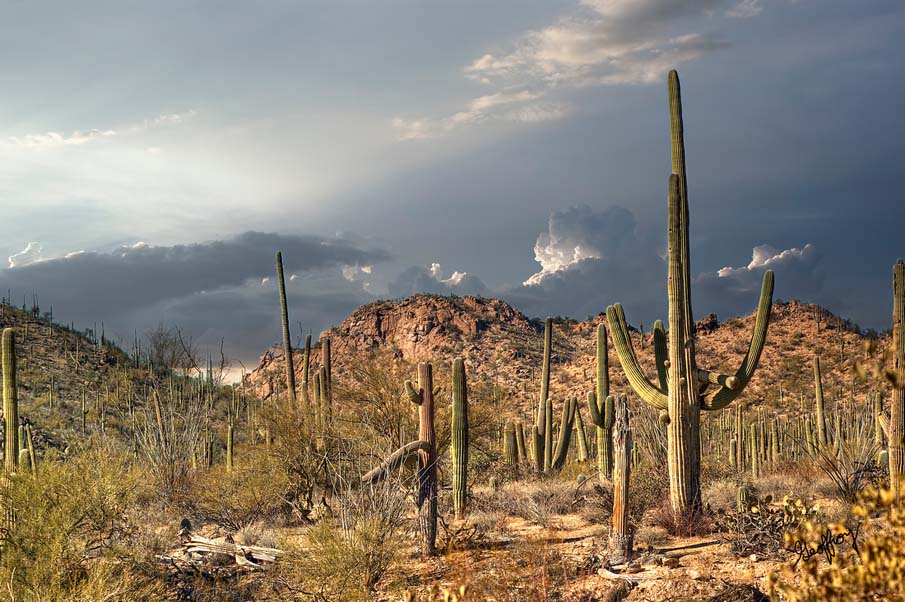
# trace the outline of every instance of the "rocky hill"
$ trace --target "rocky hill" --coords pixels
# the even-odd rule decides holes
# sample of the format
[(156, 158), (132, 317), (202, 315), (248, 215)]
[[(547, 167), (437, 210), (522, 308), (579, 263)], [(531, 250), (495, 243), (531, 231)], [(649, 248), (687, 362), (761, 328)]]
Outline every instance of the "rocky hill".
[[(401, 301), (381, 301), (363, 305), (338, 326), (322, 334), (331, 340), (334, 372), (342, 379), (350, 367), (376, 351), (386, 352), (396, 359), (412, 362), (427, 360), (444, 365), (457, 356), (464, 357), (470, 374), (504, 387), (518, 402), (520, 413), (527, 414), (537, 398), (543, 343), (543, 322), (531, 319), (501, 300), (475, 297), (446, 297), (431, 295), (416, 295)], [(781, 412), (793, 412), (813, 400), (813, 355), (820, 354), (824, 388), (830, 409), (837, 403), (863, 403), (870, 387), (854, 378), (852, 366), (868, 359), (865, 351), (868, 338), (855, 327), (819, 306), (792, 301), (774, 304), (766, 347), (757, 373), (740, 400), (742, 404), (768, 407)], [(554, 352), (551, 382), (552, 395), (558, 402), (567, 395), (583, 396), (593, 387), (595, 331), (598, 323), (607, 321), (604, 315), (586, 321), (556, 320), (554, 328)], [(747, 349), (754, 319), (753, 314), (720, 322), (713, 314), (698, 322), (698, 361), (703, 368), (734, 373)], [(257, 368), (246, 377), (246, 383), (266, 398), (283, 388), (283, 347), (277, 344), (263, 355)], [(635, 346), (650, 375), (654, 375), (651, 333), (635, 331)], [(629, 390), (611, 342), (610, 347), (611, 378), (616, 391)], [(300, 383), (302, 372), (301, 352), (296, 354), (295, 369)], [(311, 365), (319, 365), (319, 350), (316, 344), (311, 356)]]

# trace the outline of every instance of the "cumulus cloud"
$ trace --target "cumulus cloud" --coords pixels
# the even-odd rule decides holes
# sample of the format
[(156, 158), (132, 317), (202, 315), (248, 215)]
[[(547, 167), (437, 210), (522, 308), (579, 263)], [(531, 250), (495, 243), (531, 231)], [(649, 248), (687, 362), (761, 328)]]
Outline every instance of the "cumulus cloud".
[[(463, 76), (497, 90), (472, 100), (462, 111), (440, 118), (420, 117), (411, 119), (397, 118), (393, 123), (401, 140), (435, 137), (461, 127), (494, 120), (528, 122), (558, 119), (569, 115), (569, 106), (565, 101), (549, 98), (563, 89), (595, 86), (638, 85), (661, 81), (667, 70), (725, 47), (729, 44), (718, 33), (695, 31), (703, 24), (713, 26), (719, 17), (754, 17), (762, 11), (758, 0), (583, 0), (576, 9), (549, 26), (523, 33), (508, 48), (483, 54), (463, 69)], [(517, 107), (508, 106), (514, 103), (524, 103)]]
[(43, 246), (37, 242), (29, 242), (23, 250), (8, 257), (8, 266), (11, 268), (19, 266), (19, 267), (40, 261), (42, 260), (42, 256)]
[[(531, 316), (564, 315), (579, 319), (602, 312), (607, 305), (618, 302), (624, 305), (628, 319), (636, 323), (666, 318), (666, 262), (654, 245), (639, 239), (634, 214), (617, 206), (600, 212), (586, 207), (574, 207), (551, 214), (547, 230), (539, 235), (534, 249), (535, 257), (541, 269), (519, 286), (499, 293)], [(802, 247), (780, 250), (767, 245), (755, 246), (750, 263), (740, 267), (725, 267), (715, 272), (700, 273), (694, 277), (693, 304), (698, 315), (713, 312), (724, 318), (751, 312), (756, 305), (764, 272), (771, 268), (776, 274), (776, 298), (812, 300), (825, 297), (824, 278), (819, 263), (820, 257), (814, 245), (808, 243)]]
[(453, 271), (453, 273), (447, 276), (445, 271), (439, 263), (434, 262), (428, 267), (414, 266), (405, 270), (389, 283), (388, 288), (391, 297), (405, 297), (418, 293), (469, 295), (485, 295), (489, 292), (483, 282), (478, 278), (465, 272)]
[(747, 265), (739, 267), (725, 267), (715, 272), (699, 274), (695, 279), (693, 292), (700, 301), (701, 311), (713, 311), (719, 315), (732, 316), (751, 311), (757, 301), (764, 272), (770, 268), (776, 275), (775, 298), (815, 301), (825, 296), (825, 276), (819, 265), (820, 255), (814, 245), (809, 243), (800, 248), (779, 250), (769, 245), (754, 246), (751, 260)]

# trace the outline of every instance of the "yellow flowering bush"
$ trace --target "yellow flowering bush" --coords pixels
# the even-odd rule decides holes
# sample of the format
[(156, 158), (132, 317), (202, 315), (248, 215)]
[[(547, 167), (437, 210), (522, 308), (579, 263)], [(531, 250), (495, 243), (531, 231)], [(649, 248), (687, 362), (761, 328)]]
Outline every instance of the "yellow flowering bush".
[(796, 531), (786, 534), (786, 545), (799, 551), (799, 559), (794, 565), (786, 567), (770, 579), (771, 598), (791, 602), (859, 601), (876, 600), (905, 600), (905, 499), (897, 499), (893, 490), (868, 488), (859, 495), (859, 499), (851, 508), (850, 516), (843, 523), (821, 524), (806, 520)]

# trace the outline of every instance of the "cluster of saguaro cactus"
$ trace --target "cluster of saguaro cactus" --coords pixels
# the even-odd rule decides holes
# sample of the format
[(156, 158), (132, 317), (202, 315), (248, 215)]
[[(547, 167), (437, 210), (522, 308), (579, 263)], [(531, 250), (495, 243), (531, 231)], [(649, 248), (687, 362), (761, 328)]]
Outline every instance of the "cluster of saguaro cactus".
[[(456, 358), (453, 363), (452, 376), (452, 398), (450, 422), (451, 434), (450, 452), (452, 463), (452, 496), (455, 516), (460, 519), (465, 514), (467, 495), (467, 472), (469, 453), (468, 407), (466, 376), (463, 358)], [(513, 447), (517, 449), (514, 441)]]
[(655, 346), (656, 361), (661, 383), (653, 383), (646, 376), (639, 363), (633, 347), (622, 307), (617, 304), (607, 308), (607, 317), (618, 356), (630, 384), (641, 399), (666, 413), (664, 419), (667, 423), (667, 453), (671, 504), (674, 511), (685, 514), (699, 512), (701, 508), (700, 465), (701, 458), (700, 417), (701, 410), (718, 410), (725, 407), (739, 396), (754, 373), (764, 346), (772, 303), (773, 271), (765, 272), (752, 338), (741, 366), (734, 375), (725, 375), (698, 369), (695, 347), (695, 329), (691, 304), (687, 186), (681, 101), (678, 74), (671, 70), (668, 79), (672, 150), (672, 173), (669, 178), (668, 209), (668, 265), (669, 313), (668, 356)]

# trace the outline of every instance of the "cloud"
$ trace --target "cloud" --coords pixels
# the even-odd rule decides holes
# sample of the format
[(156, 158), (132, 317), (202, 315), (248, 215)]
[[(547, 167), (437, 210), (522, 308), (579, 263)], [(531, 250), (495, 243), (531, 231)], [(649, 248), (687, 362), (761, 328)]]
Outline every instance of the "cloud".
[(477, 97), (471, 100), (465, 110), (440, 118), (421, 118), (410, 120), (402, 118), (395, 118), (392, 123), (399, 140), (407, 140), (432, 138), (448, 133), (459, 128), (472, 126), (490, 121), (501, 122), (538, 122), (559, 119), (568, 115), (568, 105), (561, 102), (537, 101), (541, 94), (528, 91), (521, 91), (512, 93), (500, 92)]
[(452, 294), (461, 295), (488, 295), (488, 289), (480, 279), (465, 272), (454, 271), (451, 275), (447, 276), (440, 263), (433, 262), (430, 267), (414, 266), (406, 269), (387, 285), (390, 296), (396, 298), (409, 296), (418, 293), (426, 293), (448, 295)]
[(819, 299), (826, 303), (825, 275), (820, 267), (820, 255), (813, 244), (807, 244), (799, 248), (793, 248), (781, 251), (769, 245), (754, 246), (751, 262), (741, 267), (725, 267), (715, 272), (699, 274), (694, 280), (693, 293), (700, 302), (701, 310), (728, 316), (749, 312), (757, 301), (764, 272), (770, 268), (776, 275), (776, 289), (775, 298), (796, 299), (813, 302)]
[[(624, 305), (628, 319), (635, 323), (666, 319), (666, 262), (655, 247), (639, 238), (634, 215), (626, 209), (615, 207), (597, 212), (585, 206), (553, 212), (550, 217), (547, 230), (539, 235), (534, 248), (535, 258), (542, 268), (519, 286), (498, 293), (530, 316), (564, 315), (579, 319), (602, 312), (607, 305), (618, 302)], [(693, 304), (698, 316), (712, 312), (724, 317), (746, 314), (756, 306), (764, 272), (771, 268), (776, 274), (776, 298), (826, 301), (825, 280), (819, 264), (820, 256), (813, 244), (781, 251), (765, 244), (754, 247), (751, 261), (745, 266), (723, 268), (715, 272), (700, 273), (693, 278)]]
[(40, 261), (42, 260), (42, 256), (43, 246), (37, 242), (29, 242), (25, 249), (8, 257), (8, 265), (10, 268), (19, 267)]
[(534, 248), (535, 259), (542, 268), (519, 287), (501, 291), (501, 296), (532, 316), (565, 315), (581, 319), (604, 311), (608, 304), (622, 302), (644, 315), (655, 315), (661, 304), (658, 288), (665, 272), (664, 262), (657, 254), (656, 249), (639, 238), (635, 217), (628, 209), (613, 207), (598, 212), (585, 205), (553, 212), (550, 216), (547, 230), (538, 236)]
[(737, 4), (728, 10), (727, 10), (726, 15), (734, 18), (748, 18), (756, 16), (762, 12), (763, 8), (760, 3), (760, 0), (740, 0)]
[[(361, 299), (367, 298), (360, 286), (349, 285), (339, 272), (343, 265), (369, 265), (389, 259), (389, 254), (383, 250), (362, 248), (342, 239), (255, 232), (246, 232), (229, 239), (182, 245), (156, 246), (143, 242), (119, 247), (108, 252), (88, 251), (22, 265), (15, 255), (12, 268), (0, 271), (0, 288), (19, 294), (37, 293), (43, 304), (53, 304), (55, 316), (82, 324), (105, 321), (108, 329), (128, 333), (157, 323), (160, 308), (186, 307), (187, 299), (195, 298), (193, 307), (200, 307), (202, 299), (224, 298), (228, 291), (243, 298), (256, 295), (268, 295), (275, 290), (275, 279), (269, 277), (275, 272), (275, 251), (282, 250), (285, 269), (300, 276), (292, 285), (295, 290), (308, 286), (315, 275), (321, 278), (314, 285), (334, 287), (324, 289), (326, 295), (332, 290), (356, 291)], [(235, 341), (236, 327), (246, 319), (238, 310), (224, 311), (204, 318), (218, 321), (225, 336)], [(345, 316), (333, 313), (335, 320)]]
[[(76, 131), (68, 135), (52, 131), (38, 134), (28, 134), (18, 137), (14, 136), (6, 138), (6, 144), (22, 149), (45, 150), (64, 147), (79, 146), (94, 142), (119, 136), (131, 134), (163, 126), (180, 124), (197, 115), (197, 111), (191, 110), (184, 113), (179, 113), (159, 115), (153, 118), (144, 120), (141, 124), (128, 126), (116, 129), (91, 129), (83, 131)], [(152, 154), (160, 153), (160, 147), (150, 147), (145, 150)]]
[[(443, 117), (396, 118), (393, 122), (400, 140), (436, 137), (462, 127), (490, 121), (513, 121), (526, 123), (563, 118), (569, 114), (569, 103), (551, 96), (567, 89), (594, 86), (640, 85), (661, 81), (668, 70), (728, 46), (729, 42), (714, 32), (701, 33), (692, 29), (715, 23), (717, 17), (753, 17), (762, 11), (758, 0), (676, 0), (675, 0), (583, 0), (575, 10), (549, 26), (523, 33), (507, 49), (485, 53), (462, 69), (466, 78), (497, 90), (491, 93), (472, 99), (462, 111)], [(516, 102), (525, 104), (519, 107), (507, 106)]]

